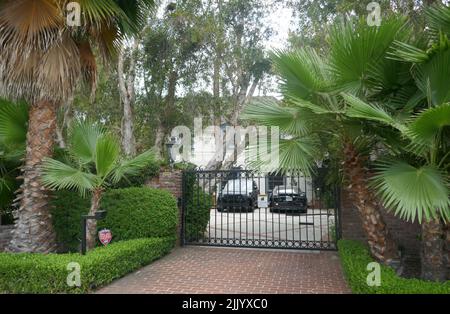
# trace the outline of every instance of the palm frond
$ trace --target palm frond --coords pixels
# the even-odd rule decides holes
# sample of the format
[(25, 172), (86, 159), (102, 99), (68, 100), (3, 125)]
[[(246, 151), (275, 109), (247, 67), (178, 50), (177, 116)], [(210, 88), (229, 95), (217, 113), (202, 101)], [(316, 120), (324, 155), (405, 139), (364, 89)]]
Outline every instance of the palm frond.
[(448, 185), (448, 181), (442, 173), (437, 169), (431, 166), (425, 166), (418, 168), (401, 161), (385, 162), (378, 166), (377, 173), (373, 178), (373, 186), (378, 192), (386, 208), (393, 208), (396, 215), (409, 221), (415, 221), (416, 217), (421, 224), (424, 216), (427, 220), (440, 214), (447, 221), (450, 217), (450, 203)]
[(120, 7), (116, 1), (104, 0), (79, 0), (77, 1), (80, 5), (81, 11), (83, 12), (84, 22), (87, 25), (85, 26), (92, 25), (98, 28), (101, 26), (104, 21), (108, 21), (112, 23), (114, 19), (123, 20), (127, 20), (128, 18), (125, 13)]
[(370, 73), (374, 67), (386, 67), (385, 63), (388, 62), (386, 58), (387, 52), (394, 40), (403, 39), (408, 32), (405, 26), (406, 22), (404, 18), (391, 18), (384, 21), (380, 27), (369, 27), (364, 19), (357, 22), (351, 21), (336, 23), (331, 27), (329, 36), (330, 54), (329, 66), (333, 75), (333, 79), (337, 91), (350, 93), (357, 95), (365, 95), (371, 90), (370, 77)]
[(450, 80), (448, 79), (450, 76), (450, 49), (443, 50), (440, 50), (434, 53), (428, 62), (422, 63), (414, 67), (415, 72), (413, 72), (417, 85), (423, 94), (427, 96), (430, 104), (437, 106), (450, 101)]
[(392, 51), (388, 52), (388, 58), (395, 60), (408, 62), (415, 63), (421, 63), (429, 60), (431, 58), (426, 51), (409, 44), (398, 41), (394, 41), (392, 45)]
[(446, 6), (442, 4), (437, 4), (430, 7), (426, 10), (427, 23), (429, 27), (429, 31), (431, 35), (436, 41), (439, 36), (438, 34), (442, 32), (450, 36), (450, 7)]
[(359, 118), (374, 121), (380, 122), (384, 124), (388, 125), (400, 130), (404, 132), (405, 126), (401, 124), (392, 116), (382, 108), (374, 104), (369, 104), (356, 97), (352, 95), (343, 93), (342, 96), (346, 102), (349, 106), (346, 112), (346, 115), (353, 118)]
[(112, 175), (112, 181), (115, 183), (119, 182), (121, 179), (127, 175), (135, 175), (141, 170), (149, 165), (156, 160), (155, 154), (152, 149), (141, 154), (130, 160), (121, 161), (118, 166), (113, 170)]
[(126, 19), (119, 20), (119, 26), (122, 33), (128, 35), (132, 35), (138, 33), (144, 26), (146, 22), (146, 17), (155, 10), (156, 6), (156, 1), (154, 0), (115, 0), (117, 4), (124, 13)]
[(313, 49), (305, 48), (294, 52), (280, 51), (276, 52), (272, 55), (272, 59), (275, 69), (281, 80), (281, 85), (280, 87), (286, 97), (291, 98), (298, 98), (306, 100), (310, 100), (317, 94), (325, 91), (328, 86), (326, 66), (316, 52)]
[(95, 161), (96, 151), (96, 147), (98, 139), (106, 132), (104, 128), (100, 124), (87, 121), (76, 121), (73, 125), (69, 133), (70, 143), (69, 149), (71, 154), (76, 158), (80, 159), (82, 164), (86, 164)]
[(450, 103), (448, 103), (443, 105), (436, 107), (429, 108), (424, 110), (413, 118), (409, 124), (406, 132), (415, 143), (422, 145), (431, 145), (435, 140), (441, 130), (445, 127), (450, 125)]
[(99, 137), (96, 144), (95, 157), (95, 163), (98, 177), (99, 176), (102, 178), (107, 178), (116, 165), (119, 159), (120, 151), (120, 146), (117, 140), (112, 136), (108, 134), (104, 134)]
[(305, 110), (302, 111), (297, 108), (293, 108), (286, 106), (281, 106), (275, 101), (259, 101), (261, 102), (256, 102), (244, 108), (244, 110), (241, 119), (250, 120), (259, 124), (267, 126), (278, 126), (282, 132), (298, 135), (309, 133), (309, 125), (307, 117), (303, 116), (302, 113), (307, 114)]
[(97, 186), (98, 180), (94, 174), (83, 172), (82, 170), (76, 169), (54, 159), (46, 158), (42, 165), (42, 181), (44, 185), (53, 190), (72, 189), (79, 191), (82, 196), (85, 196), (87, 192)]
[(26, 103), (22, 102), (15, 104), (5, 100), (0, 99), (0, 143), (7, 146), (11, 145), (16, 146), (24, 147), (26, 140), (27, 127), (28, 119), (28, 106)]
[(288, 139), (280, 139), (278, 145), (275, 143), (271, 144), (267, 142), (267, 147), (271, 148), (269, 153), (261, 149), (261, 142), (260, 144), (249, 147), (248, 152), (252, 157), (249, 163), (251, 168), (264, 172), (273, 172), (282, 173), (299, 171), (306, 175), (312, 175), (316, 160), (320, 160), (322, 156), (319, 147), (320, 143), (311, 136), (304, 136)]

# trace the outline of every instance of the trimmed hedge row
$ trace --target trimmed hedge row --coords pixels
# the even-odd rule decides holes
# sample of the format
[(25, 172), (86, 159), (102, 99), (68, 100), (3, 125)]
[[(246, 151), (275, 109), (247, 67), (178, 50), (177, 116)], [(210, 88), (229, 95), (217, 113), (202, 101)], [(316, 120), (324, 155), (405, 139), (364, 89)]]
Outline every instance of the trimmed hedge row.
[[(138, 239), (114, 243), (106, 247), (99, 247), (89, 252), (84, 256), (77, 254), (20, 254), (0, 253), (0, 293), (86, 293), (109, 283), (159, 258), (169, 252), (175, 244), (175, 237)], [(72, 270), (67, 269), (69, 263), (77, 262), (81, 267), (81, 287), (69, 287), (67, 283), (67, 277)]]
[[(166, 191), (143, 187), (141, 188), (131, 188), (112, 190), (107, 191), (101, 200), (100, 209), (108, 212), (105, 220), (99, 221), (98, 225), (99, 229), (104, 228), (111, 229), (113, 236), (113, 242), (141, 238), (175, 236), (178, 213), (176, 200), (170, 193)], [(62, 252), (77, 252), (80, 243), (81, 233), (80, 220), (82, 215), (87, 214), (89, 210), (90, 200), (81, 198), (77, 193), (69, 191), (61, 191), (56, 193), (55, 198), (52, 202), (53, 207), (52, 211), (53, 223)]]
[(149, 188), (132, 188), (113, 190), (107, 192), (101, 203), (100, 209), (108, 212), (105, 220), (99, 221), (98, 225), (99, 229), (106, 228), (111, 230), (113, 234), (113, 241), (119, 241), (140, 238), (175, 236), (176, 234), (178, 218), (178, 212), (177, 201), (168, 191)]
[(357, 241), (345, 240), (340, 240), (338, 243), (340, 258), (347, 281), (353, 293), (364, 294), (450, 294), (450, 281), (443, 283), (430, 282), (417, 279), (408, 279), (399, 277), (394, 270), (387, 266), (381, 265), (381, 285), (372, 287), (367, 285), (367, 277), (369, 273), (367, 270), (367, 265), (374, 261), (369, 252), (368, 248), (363, 244)]

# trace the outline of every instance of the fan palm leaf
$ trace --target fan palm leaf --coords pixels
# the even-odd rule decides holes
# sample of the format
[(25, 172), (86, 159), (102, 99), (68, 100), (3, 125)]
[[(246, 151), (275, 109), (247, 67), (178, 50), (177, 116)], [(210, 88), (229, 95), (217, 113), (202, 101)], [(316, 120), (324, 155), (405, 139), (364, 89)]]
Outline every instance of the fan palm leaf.
[(307, 118), (312, 118), (311, 113), (306, 110), (301, 110), (298, 108), (294, 108), (290, 106), (281, 106), (275, 101), (259, 101), (261, 102), (256, 102), (250, 105), (245, 108), (241, 117), (243, 119), (250, 120), (266, 126), (275, 126), (279, 127), (281, 132), (296, 135), (303, 135), (310, 132), (310, 120)]
[(84, 196), (95, 187), (98, 185), (98, 179), (96, 175), (72, 167), (54, 159), (46, 158), (42, 166), (42, 181), (49, 189), (59, 190), (66, 189), (79, 191), (82, 196)]
[(447, 77), (450, 77), (450, 48), (446, 48), (448, 49), (436, 51), (431, 57), (429, 61), (422, 63), (416, 65), (413, 72), (417, 85), (424, 95), (428, 97), (429, 103), (434, 106), (438, 106), (442, 104), (450, 101), (450, 82)]
[(442, 32), (450, 36), (450, 7), (446, 6), (442, 4), (437, 4), (430, 7), (426, 12), (427, 22), (431, 36), (435, 40), (439, 39), (439, 34)]
[(393, 208), (396, 214), (405, 219), (413, 221), (417, 218), (420, 223), (424, 217), (428, 220), (435, 217), (438, 211), (444, 219), (450, 220), (450, 203), (448, 185), (449, 183), (444, 174), (434, 167), (430, 166), (424, 166), (417, 168), (401, 161), (393, 161), (380, 164), (377, 169), (377, 174), (373, 179), (373, 185), (378, 192), (386, 208)]
[(152, 148), (132, 159), (128, 160), (121, 161), (115, 168), (112, 172), (112, 179), (113, 183), (117, 183), (124, 177), (128, 175), (133, 175), (137, 174), (139, 170), (143, 169), (156, 160), (155, 154)]
[(28, 105), (23, 102), (16, 104), (0, 99), (0, 143), (7, 146), (14, 146), (24, 148), (25, 143), (26, 139), (26, 131), (28, 119)]
[(100, 136), (97, 140), (96, 144), (95, 163), (97, 174), (100, 178), (104, 179), (108, 177), (115, 165), (118, 161), (120, 153), (120, 146), (117, 140), (110, 135), (106, 134)]
[(418, 144), (430, 146), (436, 141), (437, 137), (443, 128), (450, 125), (450, 103), (449, 103), (436, 107), (429, 108), (421, 112), (414, 117), (411, 122), (408, 126), (407, 134)]
[[(373, 84), (371, 78), (371, 72), (378, 68), (387, 68), (391, 65), (386, 58), (386, 54), (393, 41), (405, 37), (407, 33), (405, 18), (392, 18), (382, 22), (381, 26), (376, 28), (368, 26), (365, 20), (361, 20), (354, 23), (348, 22), (335, 23), (330, 30), (329, 42), (330, 48), (330, 57), (329, 64), (333, 79), (334, 87), (337, 91), (346, 92), (351, 94), (368, 96), (372, 92)], [(379, 70), (376, 72), (380, 73), (383, 71)]]
[(314, 50), (307, 48), (305, 48), (294, 52), (278, 51), (271, 55), (275, 70), (280, 77), (281, 81), (280, 87), (286, 98), (290, 98), (308, 100), (314, 99), (314, 97), (327, 90), (328, 86), (327, 71), (325, 64)]
[(98, 124), (89, 122), (76, 121), (71, 129), (69, 133), (70, 149), (70, 153), (74, 158), (79, 160), (83, 164), (94, 162), (96, 157), (96, 150), (97, 142), (100, 137), (106, 133), (105, 128)]

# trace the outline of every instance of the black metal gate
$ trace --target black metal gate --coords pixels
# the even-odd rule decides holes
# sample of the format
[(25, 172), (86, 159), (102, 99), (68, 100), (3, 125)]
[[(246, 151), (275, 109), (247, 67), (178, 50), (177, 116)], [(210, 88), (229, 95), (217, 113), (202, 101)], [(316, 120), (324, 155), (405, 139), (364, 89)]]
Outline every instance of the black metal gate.
[(339, 216), (339, 194), (336, 188), (326, 189), (315, 184), (311, 178), (298, 174), (291, 173), (287, 175), (268, 174), (264, 175), (250, 171), (242, 170), (212, 171), (197, 170), (183, 172), (183, 196), (182, 200), (183, 212), (182, 236), (183, 244), (244, 247), (298, 249), (329, 250), (336, 250), (336, 242), (340, 235)]

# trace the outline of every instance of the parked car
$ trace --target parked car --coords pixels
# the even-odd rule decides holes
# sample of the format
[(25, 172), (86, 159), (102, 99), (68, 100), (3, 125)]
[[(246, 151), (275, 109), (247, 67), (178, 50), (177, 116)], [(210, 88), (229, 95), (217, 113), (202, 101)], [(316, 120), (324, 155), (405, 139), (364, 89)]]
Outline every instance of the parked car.
[(254, 180), (250, 179), (240, 178), (242, 179), (235, 179), (227, 181), (227, 182), (219, 194), (218, 199), (218, 203), (217, 208), (219, 212), (228, 211), (253, 211), (257, 206), (257, 198), (259, 193), (257, 185)]
[(307, 213), (307, 200), (306, 193), (301, 191), (298, 187), (282, 186), (276, 186), (273, 190), (270, 196), (270, 212), (299, 213)]

